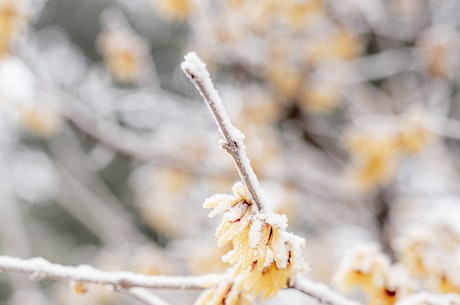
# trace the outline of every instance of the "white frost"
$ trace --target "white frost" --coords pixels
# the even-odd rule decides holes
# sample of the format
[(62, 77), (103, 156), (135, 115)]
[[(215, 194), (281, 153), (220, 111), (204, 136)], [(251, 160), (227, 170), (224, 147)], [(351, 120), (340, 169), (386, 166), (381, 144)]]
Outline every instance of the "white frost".
[(47, 278), (52, 279), (61, 279), (116, 286), (122, 285), (126, 288), (131, 287), (160, 288), (176, 288), (180, 289), (191, 288), (201, 288), (210, 286), (219, 282), (227, 277), (220, 275), (192, 276), (187, 277), (161, 276), (152, 276), (123, 271), (119, 272), (108, 272), (99, 270), (87, 265), (83, 265), (75, 267), (56, 264), (51, 263), (43, 258), (23, 259), (7, 256), (0, 256), (0, 272), (15, 272), (29, 275), (31, 278), (39, 280)]
[[(197, 80), (203, 86), (206, 92), (209, 96), (207, 97), (203, 95), (204, 100), (205, 99), (209, 98), (213, 103), (223, 122), (224, 127), (227, 131), (232, 139), (232, 140), (240, 142), (244, 140), (244, 135), (237, 129), (232, 125), (230, 120), (223, 106), (222, 101), (217, 91), (214, 87), (213, 83), (207, 70), (205, 63), (201, 61), (201, 60), (195, 52), (190, 52), (183, 58), (186, 59), (182, 62), (181, 67), (188, 77), (196, 84)], [(210, 110), (214, 112), (213, 108)], [(201, 90), (198, 91), (201, 93)]]
[[(249, 246), (252, 248), (257, 248), (261, 241), (262, 229), (265, 222), (264, 221), (261, 217), (253, 217), (253, 219), (249, 232)], [(258, 216), (261, 214), (257, 215)]]
[(194, 84), (206, 102), (213, 115), (221, 133), (225, 139), (227, 145), (230, 145), (236, 154), (232, 154), (236, 163), (242, 179), (246, 185), (251, 189), (251, 193), (256, 201), (252, 208), (254, 212), (260, 212), (264, 213), (269, 211), (267, 205), (262, 203), (262, 193), (260, 189), (259, 183), (255, 174), (246, 155), (244, 142), (244, 136), (238, 129), (233, 126), (225, 109), (218, 93), (213, 84), (205, 65), (195, 52), (189, 52), (182, 63), (181, 68), (187, 76)]

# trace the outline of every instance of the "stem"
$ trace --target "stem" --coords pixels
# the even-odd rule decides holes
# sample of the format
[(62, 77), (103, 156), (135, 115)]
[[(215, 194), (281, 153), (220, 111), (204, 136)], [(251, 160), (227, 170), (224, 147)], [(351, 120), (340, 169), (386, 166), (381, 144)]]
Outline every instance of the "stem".
[(181, 66), (183, 71), (194, 84), (207, 104), (213, 115), (221, 133), (225, 140), (222, 146), (233, 158), (240, 177), (247, 188), (257, 209), (257, 212), (265, 212), (269, 210), (267, 206), (263, 203), (259, 183), (247, 157), (246, 150), (243, 140), (244, 136), (231, 122), (219, 96), (213, 84), (205, 65), (197, 55), (191, 52), (186, 55), (184, 61)]
[(312, 282), (306, 278), (302, 278), (298, 277), (294, 284), (291, 288), (295, 289), (315, 299), (321, 303), (325, 305), (361, 305), (361, 304), (352, 300), (346, 298), (334, 291), (324, 284)]
[(65, 266), (52, 263), (42, 258), (23, 259), (6, 256), (0, 256), (0, 272), (14, 272), (29, 275), (31, 279), (37, 280), (50, 279), (58, 279), (96, 284), (108, 285), (123, 290), (135, 287), (139, 287), (155, 289), (187, 289), (191, 290), (200, 289), (215, 285), (224, 279), (225, 275), (184, 276), (152, 276), (127, 272), (108, 272), (99, 270), (87, 265), (81, 265), (76, 267), (70, 266)]
[[(126, 293), (142, 301), (146, 304), (167, 305), (167, 303), (142, 288), (161, 289), (199, 290), (214, 286), (228, 278), (228, 274), (211, 274), (200, 276), (152, 276), (128, 272), (108, 272), (99, 270), (87, 265), (73, 266), (66, 266), (52, 263), (42, 258), (23, 259), (7, 256), (0, 256), (0, 273), (5, 272), (11, 272), (29, 275), (30, 278), (35, 280), (54, 279), (60, 279), (70, 281), (81, 282), (111, 286), (116, 291)], [(316, 283), (302, 277), (298, 277), (295, 282), (290, 288), (297, 290), (317, 300), (324, 305), (362, 305), (352, 300), (348, 299), (337, 293), (325, 285), (320, 283)]]
[(123, 292), (138, 300), (143, 303), (147, 305), (171, 305), (159, 297), (145, 289), (141, 288), (132, 288), (130, 289), (125, 291), (121, 290), (121, 292)]

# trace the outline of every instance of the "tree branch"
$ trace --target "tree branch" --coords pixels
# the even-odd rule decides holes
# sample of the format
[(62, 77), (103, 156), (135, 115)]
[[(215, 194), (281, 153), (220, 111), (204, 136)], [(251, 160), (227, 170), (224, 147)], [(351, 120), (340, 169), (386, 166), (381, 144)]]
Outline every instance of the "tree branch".
[[(7, 256), (0, 256), (0, 273), (5, 272), (19, 273), (27, 275), (33, 280), (56, 279), (109, 286), (116, 291), (126, 293), (147, 304), (154, 305), (169, 305), (165, 301), (142, 288), (159, 289), (199, 290), (216, 285), (227, 278), (228, 274), (212, 274), (200, 276), (153, 276), (122, 271), (123, 272), (109, 272), (99, 270), (87, 265), (73, 266), (66, 266), (52, 263), (42, 258), (23, 259)], [(288, 287), (299, 291), (315, 299), (325, 305), (362, 305), (352, 300), (348, 299), (337, 293), (325, 285), (320, 283), (315, 283), (299, 276), (292, 287)]]
[(159, 297), (143, 288), (130, 288), (132, 289), (124, 290), (120, 290), (120, 292), (123, 292), (127, 294), (141, 302), (147, 305), (171, 305)]
[(295, 289), (315, 299), (321, 303), (325, 305), (361, 305), (361, 304), (352, 300), (346, 298), (334, 291), (324, 284), (311, 282), (311, 281), (305, 278), (298, 277), (294, 284), (291, 288)]
[(263, 203), (259, 184), (256, 176), (251, 166), (246, 154), (246, 149), (243, 142), (244, 136), (237, 128), (233, 126), (223, 105), (220, 97), (215, 89), (205, 65), (195, 53), (191, 52), (186, 55), (181, 67), (184, 72), (187, 76), (194, 84), (200, 93), (210, 109), (215, 119), (221, 133), (225, 140), (222, 146), (232, 157), (238, 170), (240, 177), (251, 195), (253, 201), (258, 212), (268, 211), (268, 207)]
[(110, 272), (98, 270), (88, 265), (81, 265), (76, 267), (70, 266), (66, 266), (52, 263), (42, 258), (23, 259), (6, 256), (0, 256), (0, 272), (14, 272), (28, 275), (32, 280), (57, 279), (112, 286), (117, 290), (125, 290), (136, 287), (156, 289), (175, 289), (190, 290), (203, 289), (215, 285), (227, 277), (224, 275), (184, 276), (152, 276), (127, 272)]

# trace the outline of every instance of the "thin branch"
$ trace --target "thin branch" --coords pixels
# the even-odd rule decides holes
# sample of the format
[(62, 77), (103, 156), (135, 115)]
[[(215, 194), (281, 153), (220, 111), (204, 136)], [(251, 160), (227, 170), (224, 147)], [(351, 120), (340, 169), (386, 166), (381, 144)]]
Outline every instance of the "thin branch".
[(321, 303), (325, 305), (363, 305), (357, 302), (346, 298), (334, 291), (324, 284), (311, 282), (311, 281), (305, 278), (298, 277), (295, 282), (292, 288), (297, 290), (315, 299)]
[(141, 302), (147, 305), (171, 305), (156, 295), (142, 288), (130, 288), (132, 289), (124, 290), (126, 291), (122, 290), (119, 292), (123, 292), (131, 296)]
[(186, 55), (181, 67), (184, 72), (187, 76), (194, 84), (200, 93), (210, 109), (215, 119), (221, 133), (225, 140), (222, 146), (233, 158), (241, 178), (250, 193), (258, 212), (268, 211), (268, 207), (263, 203), (259, 184), (256, 176), (251, 166), (246, 154), (246, 149), (243, 142), (244, 136), (237, 128), (233, 126), (223, 105), (220, 97), (215, 89), (205, 65), (195, 53), (191, 52)]
[[(141, 288), (160, 289), (199, 290), (214, 286), (228, 277), (228, 274), (211, 274), (199, 276), (153, 276), (129, 272), (108, 272), (99, 270), (87, 265), (73, 266), (66, 266), (52, 263), (42, 258), (23, 259), (7, 256), (0, 256), (0, 273), (5, 272), (10, 272), (24, 274), (28, 275), (33, 280), (55, 279), (104, 285), (112, 287), (116, 291), (126, 293), (147, 304), (154, 305), (168, 305), (168, 303), (151, 293)], [(362, 304), (346, 298), (331, 289), (324, 284), (311, 282), (310, 280), (298, 276), (293, 286), (288, 288), (297, 290), (317, 300), (324, 305), (360, 305)]]
[(213, 274), (201, 276), (153, 276), (122, 271), (123, 272), (109, 272), (99, 270), (87, 265), (74, 266), (66, 266), (52, 263), (42, 258), (23, 259), (7, 256), (0, 256), (0, 272), (11, 272), (29, 275), (32, 280), (58, 279), (96, 284), (106, 285), (114, 287), (119, 290), (124, 290), (136, 287), (140, 287), (154, 289), (173, 289), (190, 290), (203, 289), (215, 285), (226, 278), (226, 275), (218, 274)]

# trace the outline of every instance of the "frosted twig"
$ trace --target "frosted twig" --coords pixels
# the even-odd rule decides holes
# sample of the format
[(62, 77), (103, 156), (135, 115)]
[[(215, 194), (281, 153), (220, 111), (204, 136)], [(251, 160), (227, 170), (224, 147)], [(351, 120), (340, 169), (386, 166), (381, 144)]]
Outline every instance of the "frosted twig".
[(181, 63), (181, 68), (187, 76), (194, 84), (200, 93), (210, 109), (215, 119), (221, 133), (225, 140), (222, 146), (232, 157), (238, 170), (240, 177), (247, 188), (257, 208), (258, 212), (265, 212), (269, 208), (263, 203), (259, 184), (255, 174), (246, 155), (246, 150), (243, 142), (244, 136), (237, 128), (233, 126), (223, 105), (219, 95), (213, 84), (206, 66), (194, 52), (190, 52), (185, 56), (185, 60)]
[(321, 303), (327, 305), (362, 305), (355, 301), (346, 298), (334, 291), (324, 284), (311, 282), (311, 281), (305, 278), (298, 277), (295, 282), (292, 288), (293, 288), (317, 300)]
[(33, 280), (54, 279), (58, 279), (111, 286), (118, 290), (125, 290), (136, 287), (156, 289), (175, 289), (188, 290), (203, 289), (215, 285), (225, 279), (227, 275), (221, 274), (213, 274), (201, 276), (152, 276), (123, 271), (119, 272), (109, 272), (99, 270), (87, 265), (73, 266), (66, 266), (52, 263), (42, 258), (23, 259), (7, 256), (0, 256), (0, 272), (12, 272), (26, 274)]
[[(228, 274), (211, 274), (200, 276), (153, 276), (123, 271), (121, 272), (109, 272), (99, 270), (87, 265), (73, 266), (68, 266), (52, 263), (42, 258), (23, 259), (7, 256), (0, 256), (0, 273), (5, 272), (11, 272), (29, 275), (31, 279), (35, 280), (54, 279), (105, 285), (114, 288), (115, 291), (126, 293), (142, 301), (146, 304), (157, 305), (168, 305), (168, 303), (156, 296), (141, 288), (160, 289), (199, 290), (216, 285), (227, 278)], [(299, 291), (317, 300), (325, 305), (362, 305), (346, 298), (335, 292), (323, 284), (312, 282), (304, 278), (298, 277), (291, 288)]]

